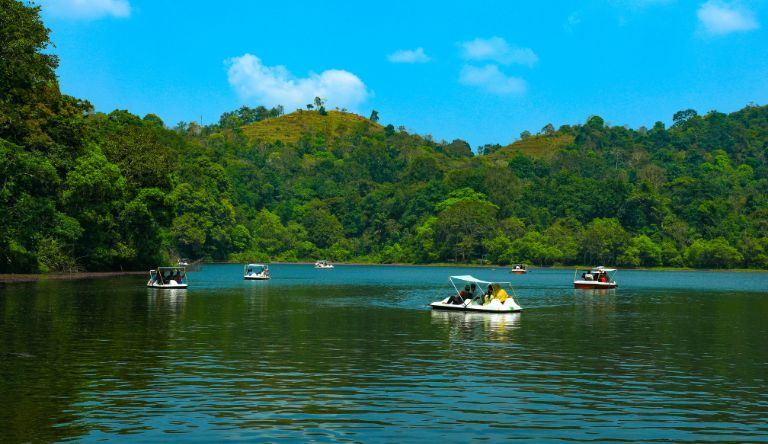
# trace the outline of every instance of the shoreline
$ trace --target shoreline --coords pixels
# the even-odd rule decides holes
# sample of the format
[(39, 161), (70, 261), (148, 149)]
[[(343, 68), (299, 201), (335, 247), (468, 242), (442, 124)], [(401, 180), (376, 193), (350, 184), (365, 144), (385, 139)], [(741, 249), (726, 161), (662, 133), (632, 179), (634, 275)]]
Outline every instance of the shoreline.
[[(33, 274), (0, 274), (0, 283), (15, 283), (32, 282), (48, 280), (64, 280), (95, 279), (122, 276), (134, 276), (145, 275), (148, 271), (113, 271), (109, 272), (88, 272)], [(436, 263), (432, 264), (414, 264), (402, 263), (382, 264), (355, 262), (334, 262), (334, 265), (353, 266), (382, 266), (405, 267), (452, 267), (498, 269), (507, 269), (511, 270), (511, 266), (507, 265), (502, 266), (496, 265), (465, 264)], [(618, 271), (683, 272), (745, 272), (768, 273), (768, 270), (758, 269), (702, 269), (657, 267), (659, 268), (622, 268)], [(529, 271), (540, 269), (561, 269), (570, 270), (591, 268), (583, 266), (547, 266), (543, 267), (533, 266), (528, 266)], [(268, 262), (268, 264), (307, 265), (313, 265), (314, 262), (300, 262)], [(192, 266), (200, 266), (208, 264), (236, 264), (240, 262), (210, 262), (190, 264)]]
[[(512, 269), (512, 265), (474, 264), (438, 263), (423, 264), (403, 263), (378, 263), (330, 261), (333, 265), (354, 266), (384, 266), (407, 267), (448, 267), (502, 269)], [(723, 269), (702, 268), (702, 269), (679, 267), (651, 267), (645, 268), (613, 267), (620, 271), (649, 271), (660, 272), (664, 271), (687, 272), (749, 272), (768, 273), (768, 269), (745, 269), (741, 268)], [(528, 270), (545, 269), (586, 270), (594, 267), (587, 265), (576, 265), (568, 266), (562, 265), (544, 266), (526, 265)], [(263, 262), (255, 261), (269, 265), (277, 264), (298, 265), (314, 265), (315, 262), (309, 261), (284, 262), (280, 261), (271, 261)], [(196, 263), (190, 265), (223, 264), (242, 264), (245, 262), (221, 261), (214, 262)]]
[(118, 276), (139, 275), (144, 275), (148, 273), (144, 271), (116, 271), (114, 272), (85, 272), (63, 273), (29, 274), (0, 274), (0, 283), (11, 283), (32, 282), (48, 280), (71, 280), (95, 278), (105, 278)]

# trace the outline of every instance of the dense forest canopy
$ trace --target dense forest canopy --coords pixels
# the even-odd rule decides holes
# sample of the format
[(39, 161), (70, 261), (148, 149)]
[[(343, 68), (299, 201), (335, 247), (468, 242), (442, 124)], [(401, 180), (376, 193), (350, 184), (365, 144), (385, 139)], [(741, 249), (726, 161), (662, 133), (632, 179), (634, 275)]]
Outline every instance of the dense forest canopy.
[(674, 114), (671, 128), (658, 121), (651, 129), (610, 126), (597, 115), (578, 125), (546, 126), (536, 134), (526, 132), (512, 145), (484, 145), (476, 156), (465, 141), (440, 142), (390, 125), (382, 126), (375, 111), (367, 118), (339, 110), (326, 110), (320, 97), (305, 110), (285, 114), (283, 108), (245, 107), (223, 114), (217, 124), (204, 126), (182, 122), (169, 129), (157, 115), (136, 116), (122, 109), (100, 114), (86, 101), (61, 94), (55, 75), (58, 59), (50, 53), (49, 31), (39, 18), (39, 9), (14, 0), (0, 0), (0, 247), (0, 272), (147, 269), (183, 256), (200, 260), (269, 261), (313, 260), (320, 257), (341, 261), (430, 263), (439, 262), (554, 265), (600, 264), (630, 267), (768, 268), (768, 107), (751, 105), (731, 114), (685, 110)]

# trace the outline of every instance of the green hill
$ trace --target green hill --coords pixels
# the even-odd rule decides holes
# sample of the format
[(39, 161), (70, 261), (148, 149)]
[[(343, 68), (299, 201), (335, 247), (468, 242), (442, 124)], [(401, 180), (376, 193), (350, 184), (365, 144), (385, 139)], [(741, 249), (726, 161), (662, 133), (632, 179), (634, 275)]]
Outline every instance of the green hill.
[(303, 138), (320, 136), (329, 141), (344, 137), (357, 132), (366, 131), (383, 132), (384, 128), (379, 124), (359, 115), (347, 112), (335, 111), (329, 111), (326, 116), (314, 111), (299, 111), (278, 117), (257, 122), (243, 127), (243, 132), (251, 139), (269, 142), (297, 143)]
[(565, 134), (557, 134), (555, 135), (538, 135), (519, 140), (502, 148), (490, 155), (493, 158), (509, 159), (516, 156), (519, 153), (533, 158), (544, 159), (550, 159), (562, 148), (573, 143), (575, 139), (574, 136)]

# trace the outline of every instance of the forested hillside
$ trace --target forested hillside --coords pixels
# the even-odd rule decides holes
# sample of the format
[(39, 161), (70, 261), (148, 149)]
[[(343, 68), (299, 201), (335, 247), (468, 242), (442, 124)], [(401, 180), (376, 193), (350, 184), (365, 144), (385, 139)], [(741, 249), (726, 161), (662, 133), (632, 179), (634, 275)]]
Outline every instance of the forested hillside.
[(282, 108), (246, 107), (223, 115), (218, 124), (203, 127), (182, 122), (169, 129), (156, 115), (136, 116), (124, 110), (96, 113), (87, 101), (60, 94), (55, 74), (58, 60), (50, 53), (48, 35), (36, 9), (12, 0), (0, 0), (0, 265), (0, 272), (144, 269), (184, 256), (192, 259), (290, 261), (328, 258), (336, 261), (497, 263), (524, 262), (539, 265), (589, 264), (713, 268), (768, 268), (768, 107), (751, 105), (729, 115), (713, 111), (701, 116), (692, 110), (677, 112), (669, 129), (659, 122), (649, 129), (611, 126), (595, 115), (582, 124), (545, 128), (510, 145), (485, 145), (474, 153), (464, 141), (439, 142), (390, 125), (380, 126), (375, 112), (368, 118), (336, 110), (326, 111), (320, 99), (312, 109), (285, 114)]

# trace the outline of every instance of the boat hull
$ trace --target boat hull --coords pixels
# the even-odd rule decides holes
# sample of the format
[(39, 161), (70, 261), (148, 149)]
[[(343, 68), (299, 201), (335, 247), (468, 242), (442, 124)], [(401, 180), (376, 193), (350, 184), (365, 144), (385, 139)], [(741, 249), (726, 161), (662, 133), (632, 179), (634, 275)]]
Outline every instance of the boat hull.
[(471, 312), (498, 313), (514, 313), (522, 311), (522, 308), (518, 306), (510, 299), (508, 299), (509, 303), (504, 304), (497, 300), (494, 300), (487, 304), (481, 304), (473, 302), (466, 304), (455, 304), (449, 303), (446, 298), (445, 300), (434, 302), (429, 305), (434, 310), (458, 311)]
[(574, 288), (579, 289), (612, 289), (617, 288), (616, 282), (608, 282), (586, 281), (574, 281)]
[(527, 272), (527, 270), (513, 270), (512, 269), (511, 274), (520, 274), (518, 275), (526, 274)]
[(148, 289), (149, 288), (166, 289), (186, 289), (188, 286), (188, 284), (162, 284), (164, 285), (156, 284), (147, 284)]
[(268, 276), (244, 276), (244, 279), (247, 280), (268, 280), (272, 277)]

